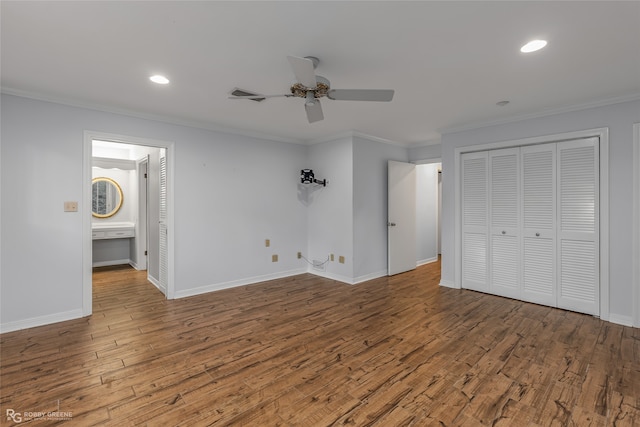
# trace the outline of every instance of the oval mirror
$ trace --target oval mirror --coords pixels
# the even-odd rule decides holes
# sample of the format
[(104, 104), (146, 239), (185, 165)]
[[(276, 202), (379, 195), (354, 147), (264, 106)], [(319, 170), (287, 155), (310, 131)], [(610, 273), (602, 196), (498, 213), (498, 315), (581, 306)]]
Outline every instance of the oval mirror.
[(123, 194), (121, 189), (117, 182), (112, 179), (104, 177), (100, 177), (92, 179), (92, 216), (99, 218), (107, 218), (116, 214), (121, 207), (123, 202)]

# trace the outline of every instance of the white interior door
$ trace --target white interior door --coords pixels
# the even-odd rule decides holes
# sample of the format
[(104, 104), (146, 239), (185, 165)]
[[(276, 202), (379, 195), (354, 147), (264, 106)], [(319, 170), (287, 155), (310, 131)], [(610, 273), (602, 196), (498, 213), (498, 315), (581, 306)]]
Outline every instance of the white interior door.
[(147, 218), (147, 183), (149, 156), (147, 155), (137, 161), (136, 170), (137, 170), (138, 198), (138, 210), (136, 224), (135, 245), (137, 270), (147, 270), (148, 245)]
[(599, 144), (598, 138), (560, 142), (557, 149), (558, 163), (558, 245), (557, 250), (559, 255), (558, 268), (558, 288), (557, 301), (558, 307), (595, 315), (599, 315), (599, 158), (598, 154)]
[(546, 144), (522, 147), (522, 174), (523, 250), (522, 258), (523, 266), (523, 285), (522, 300), (552, 306), (556, 306), (556, 291), (557, 287), (556, 276), (556, 172), (555, 164), (556, 152), (556, 143)]
[(520, 225), (519, 202), (519, 165), (520, 153), (519, 148), (509, 148), (489, 152), (490, 206), (490, 289), (493, 294), (514, 298), (520, 298), (521, 294), (520, 263)]
[(488, 156), (486, 152), (469, 153), (463, 154), (461, 159), (462, 189), (462, 288), (485, 292), (489, 292), (488, 267), (488, 208), (489, 204), (488, 185)]
[(415, 269), (417, 260), (416, 219), (416, 177), (415, 164), (392, 161), (388, 161), (388, 276)]
[(167, 218), (167, 169), (166, 154), (164, 149), (162, 149), (160, 159), (160, 175), (159, 218), (159, 277), (160, 287), (166, 295), (167, 290), (168, 276), (168, 241)]

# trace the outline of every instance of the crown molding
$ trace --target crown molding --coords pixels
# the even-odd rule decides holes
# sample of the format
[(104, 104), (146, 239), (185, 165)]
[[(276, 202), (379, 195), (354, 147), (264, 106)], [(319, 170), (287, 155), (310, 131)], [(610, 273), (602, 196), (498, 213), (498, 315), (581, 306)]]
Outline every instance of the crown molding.
[(437, 145), (441, 145), (441, 140), (439, 137), (438, 139), (434, 139), (421, 142), (418, 142), (414, 144), (409, 145), (408, 148), (419, 148)]
[(591, 102), (569, 105), (569, 106), (546, 109), (533, 113), (518, 115), (501, 119), (473, 122), (465, 124), (452, 126), (439, 129), (440, 134), (462, 132), (487, 127), (512, 123), (527, 120), (545, 117), (560, 114), (607, 106), (616, 104), (640, 100), (640, 92), (617, 97), (613, 97)]
[(296, 144), (306, 144), (300, 139), (290, 138), (259, 132), (224, 126), (213, 123), (182, 119), (175, 117), (155, 114), (145, 113), (138, 111), (120, 108), (110, 107), (101, 104), (79, 101), (62, 97), (45, 95), (38, 93), (7, 87), (0, 87), (0, 93), (25, 98), (79, 108), (120, 115), (170, 124), (212, 131), (229, 134), (249, 137), (258, 139)]
[(334, 141), (347, 138), (352, 138), (356, 137), (379, 143), (407, 148), (411, 147), (412, 145), (406, 143), (395, 141), (390, 140), (383, 138), (370, 135), (361, 132), (355, 131), (348, 131), (328, 136), (309, 140), (305, 141), (308, 145), (312, 145)]

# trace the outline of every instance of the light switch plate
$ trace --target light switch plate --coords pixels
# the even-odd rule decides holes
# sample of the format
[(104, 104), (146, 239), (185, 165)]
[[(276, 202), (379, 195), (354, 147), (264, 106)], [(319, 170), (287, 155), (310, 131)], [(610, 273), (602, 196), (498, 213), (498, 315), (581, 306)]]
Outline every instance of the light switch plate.
[(74, 201), (65, 201), (64, 204), (64, 212), (77, 212), (78, 210), (78, 202)]

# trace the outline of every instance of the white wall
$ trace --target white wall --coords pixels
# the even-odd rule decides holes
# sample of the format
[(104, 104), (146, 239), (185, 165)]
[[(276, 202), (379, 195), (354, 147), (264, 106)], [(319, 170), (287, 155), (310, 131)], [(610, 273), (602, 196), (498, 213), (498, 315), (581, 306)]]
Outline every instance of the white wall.
[(609, 128), (610, 214), (610, 279), (610, 320), (630, 324), (632, 317), (632, 272), (633, 268), (632, 251), (632, 193), (633, 123), (640, 121), (640, 101), (634, 101), (535, 118), (517, 122), (442, 135), (443, 188), (442, 243), (442, 280), (444, 284), (454, 284), (455, 272), (454, 247), (454, 216), (455, 197), (454, 178), (455, 174), (454, 153), (456, 148), (488, 143), (513, 140), (605, 127)]
[(419, 265), (437, 260), (438, 254), (438, 248), (437, 246), (438, 236), (438, 170), (440, 167), (440, 163), (433, 163), (431, 164), (420, 164), (416, 166), (416, 189), (417, 247), (417, 261)]
[[(175, 234), (175, 285), (176, 297), (305, 271), (306, 267), (296, 256), (296, 252), (306, 247), (307, 215), (306, 206), (297, 199), (299, 170), (307, 161), (307, 147), (169, 124), (1, 94), (1, 214), (0, 327), (5, 331), (82, 316), (82, 218), (91, 213), (83, 211), (83, 184), (83, 139), (85, 130), (175, 142), (174, 216)], [(79, 201), (79, 212), (63, 213), (63, 201)], [(264, 238), (271, 238), (272, 248), (264, 248)], [(279, 262), (271, 263), (272, 252), (279, 254)]]
[[(314, 273), (348, 283), (352, 281), (354, 268), (353, 250), (353, 196), (353, 144), (351, 136), (337, 140), (315, 144), (309, 147), (308, 159), (300, 169), (313, 169), (316, 178), (329, 180), (326, 187), (300, 184), (301, 192), (301, 197), (308, 204), (308, 242), (307, 251), (304, 255), (310, 260), (316, 260), (325, 261), (329, 254), (334, 254), (334, 261), (326, 262), (325, 271), (309, 270)], [(345, 264), (339, 263), (339, 256), (345, 256)]]
[(409, 161), (406, 148), (357, 136), (353, 139), (353, 229), (354, 261), (353, 281), (358, 282), (387, 274), (388, 220), (388, 160), (405, 162)]

